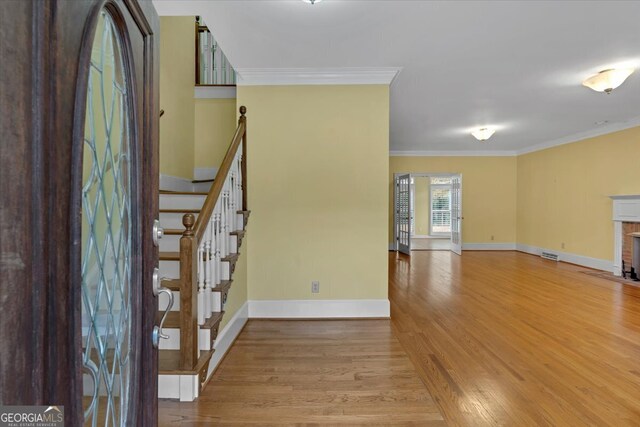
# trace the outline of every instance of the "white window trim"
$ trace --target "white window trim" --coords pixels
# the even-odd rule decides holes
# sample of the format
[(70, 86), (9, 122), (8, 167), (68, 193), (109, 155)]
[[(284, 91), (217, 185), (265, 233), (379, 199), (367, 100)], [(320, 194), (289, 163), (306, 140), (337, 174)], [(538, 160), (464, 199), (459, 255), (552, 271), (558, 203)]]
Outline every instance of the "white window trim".
[[(433, 227), (433, 189), (449, 189), (449, 213), (451, 218), (451, 188), (452, 188), (451, 184), (430, 184), (429, 205), (429, 212), (430, 216), (429, 227), (429, 232), (431, 236), (450, 236), (452, 232), (434, 232)], [(447, 211), (442, 210), (443, 213)]]

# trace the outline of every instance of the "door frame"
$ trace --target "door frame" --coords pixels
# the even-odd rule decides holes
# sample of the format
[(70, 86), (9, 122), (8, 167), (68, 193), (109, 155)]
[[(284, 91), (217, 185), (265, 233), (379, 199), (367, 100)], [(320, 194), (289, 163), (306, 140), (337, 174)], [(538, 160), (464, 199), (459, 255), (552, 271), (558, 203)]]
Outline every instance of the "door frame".
[[(394, 172), (392, 185), (393, 187), (393, 198), (392, 202), (393, 208), (393, 241), (390, 245), (389, 250), (398, 251), (397, 219), (396, 212), (396, 204), (397, 178), (400, 176), (410, 174), (410, 180), (416, 177), (452, 177), (457, 176), (460, 178), (462, 192), (462, 178), (463, 174), (458, 172), (440, 172), (436, 173), (424, 172), (415, 173), (403, 172)], [(460, 208), (461, 220), (460, 235), (462, 238), (462, 220), (465, 218), (462, 214), (462, 198), (460, 201)], [(431, 208), (430, 213), (431, 215)]]

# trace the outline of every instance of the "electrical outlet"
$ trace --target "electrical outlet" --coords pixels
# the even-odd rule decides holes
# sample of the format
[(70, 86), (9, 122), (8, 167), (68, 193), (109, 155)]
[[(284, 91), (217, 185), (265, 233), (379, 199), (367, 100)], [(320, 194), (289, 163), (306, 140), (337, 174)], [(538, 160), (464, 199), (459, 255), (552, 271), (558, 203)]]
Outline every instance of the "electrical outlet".
[(491, 241), (494, 241), (494, 235), (491, 235)]
[(561, 248), (564, 249), (565, 249), (565, 244), (563, 241), (561, 244)]
[(319, 293), (320, 285), (319, 281), (312, 281), (312, 284), (311, 289), (312, 293)]

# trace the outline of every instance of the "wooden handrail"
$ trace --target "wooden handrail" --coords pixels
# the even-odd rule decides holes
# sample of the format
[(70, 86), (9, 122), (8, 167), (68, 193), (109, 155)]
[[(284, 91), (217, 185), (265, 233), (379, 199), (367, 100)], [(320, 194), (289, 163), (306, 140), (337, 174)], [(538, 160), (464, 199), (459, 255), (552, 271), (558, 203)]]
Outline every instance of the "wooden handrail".
[[(223, 189), (224, 183), (235, 159), (240, 144), (243, 144), (243, 156), (241, 165), (242, 183), (243, 189), (246, 193), (246, 108), (241, 105), (238, 126), (219, 170), (196, 220), (192, 214), (184, 214), (183, 219), (185, 231), (180, 239), (180, 327), (181, 331), (180, 340), (180, 364), (182, 369), (188, 370), (196, 366), (198, 359), (198, 311), (197, 286), (196, 281), (197, 273), (198, 248), (211, 219), (214, 209)], [(242, 210), (247, 210), (246, 197), (243, 193)]]
[[(241, 106), (239, 110), (241, 115), (239, 119), (238, 126), (231, 143), (227, 151), (221, 166), (218, 170), (212, 186), (209, 191), (193, 228), (193, 232), (198, 244), (202, 238), (210, 219), (217, 201), (223, 188), (225, 179), (231, 167), (240, 144), (243, 141), (246, 130), (246, 107)], [(243, 171), (242, 182), (246, 182), (246, 167), (241, 170)]]

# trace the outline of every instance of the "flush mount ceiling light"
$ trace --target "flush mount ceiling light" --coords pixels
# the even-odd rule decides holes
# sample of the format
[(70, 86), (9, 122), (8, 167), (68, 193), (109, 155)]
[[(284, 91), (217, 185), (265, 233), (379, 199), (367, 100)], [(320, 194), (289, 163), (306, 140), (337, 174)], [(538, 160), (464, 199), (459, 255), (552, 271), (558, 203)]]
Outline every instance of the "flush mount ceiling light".
[(312, 4), (313, 6), (313, 4), (321, 2), (323, 0), (302, 0), (306, 3)]
[(486, 127), (485, 127), (474, 130), (471, 133), (477, 140), (482, 141), (488, 140), (495, 132), (495, 129)]
[(620, 86), (635, 70), (631, 68), (626, 68), (622, 69), (610, 69), (604, 70), (588, 78), (582, 82), (583, 85), (592, 89), (598, 92), (604, 92), (608, 94), (614, 89)]

